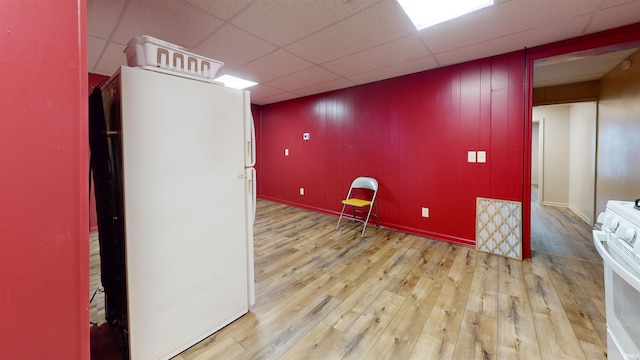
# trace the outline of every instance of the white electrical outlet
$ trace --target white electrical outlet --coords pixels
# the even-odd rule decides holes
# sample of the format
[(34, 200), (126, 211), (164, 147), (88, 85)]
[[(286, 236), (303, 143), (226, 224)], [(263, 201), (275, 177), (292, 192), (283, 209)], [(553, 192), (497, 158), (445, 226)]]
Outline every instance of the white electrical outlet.
[(477, 154), (477, 162), (480, 163), (486, 163), (486, 151), (478, 151)]
[(476, 152), (474, 151), (468, 151), (468, 162), (471, 163), (475, 163), (476, 161)]
[(300, 195), (304, 195), (304, 189), (302, 186), (299, 190)]
[(429, 208), (424, 208), (423, 206), (422, 211), (422, 217), (428, 218), (429, 216)]
[(289, 156), (289, 149), (287, 148), (285, 148), (284, 153), (285, 156)]

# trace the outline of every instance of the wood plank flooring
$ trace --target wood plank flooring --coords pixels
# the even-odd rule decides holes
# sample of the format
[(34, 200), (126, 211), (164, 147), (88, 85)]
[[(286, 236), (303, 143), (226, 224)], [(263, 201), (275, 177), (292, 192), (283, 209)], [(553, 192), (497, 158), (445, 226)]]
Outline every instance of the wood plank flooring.
[[(256, 279), (257, 302), (246, 315), (174, 358), (178, 360), (230, 359), (606, 359), (603, 271), (601, 261), (591, 259), (586, 249), (560, 256), (549, 251), (533, 251), (533, 257), (521, 262), (478, 252), (474, 249), (384, 229), (369, 228), (364, 239), (360, 239), (361, 224), (347, 221), (336, 231), (337, 218), (266, 201), (259, 199), (255, 230)], [(104, 294), (99, 291), (100, 268), (97, 234), (90, 236), (90, 296), (94, 296), (90, 309), (92, 323), (104, 323)], [(567, 219), (555, 220), (531, 225), (549, 227), (549, 223), (567, 223)], [(577, 245), (589, 249), (584, 240), (575, 240)], [(541, 232), (535, 236), (547, 236)]]
[(256, 276), (257, 302), (246, 315), (177, 356), (175, 360), (230, 359), (601, 359), (606, 358), (606, 342), (602, 270), (602, 263), (537, 252), (531, 258), (520, 262), (478, 252), (471, 248), (373, 227), (367, 230), (364, 240), (360, 239), (361, 224), (349, 222), (334, 230), (338, 218), (259, 200), (255, 230)]
[(104, 294), (101, 282), (101, 275), (98, 233), (97, 232), (90, 234), (89, 239), (89, 259), (90, 271), (89, 276), (90, 282), (89, 286), (90, 294), (89, 292), (90, 306), (90, 323), (94, 325), (98, 325), (105, 322), (105, 315)]
[(538, 203), (538, 187), (533, 184), (532, 189), (531, 216), (531, 248), (535, 251), (559, 255), (567, 257), (599, 262), (601, 259), (594, 247), (591, 230), (591, 226), (588, 224), (568, 208), (551, 206), (543, 206)]

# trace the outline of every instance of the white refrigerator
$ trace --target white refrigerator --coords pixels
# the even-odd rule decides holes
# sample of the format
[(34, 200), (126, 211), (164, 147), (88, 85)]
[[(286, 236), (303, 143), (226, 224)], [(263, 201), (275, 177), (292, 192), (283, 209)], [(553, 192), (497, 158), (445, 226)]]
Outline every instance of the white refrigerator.
[(131, 359), (167, 359), (183, 351), (243, 315), (255, 301), (253, 247), (253, 225), (255, 213), (255, 144), (249, 92), (225, 87), (221, 85), (146, 70), (122, 66), (103, 88), (103, 97), (110, 96), (119, 100), (105, 102), (106, 113), (120, 111), (124, 226), (124, 251), (125, 257), (128, 352)]

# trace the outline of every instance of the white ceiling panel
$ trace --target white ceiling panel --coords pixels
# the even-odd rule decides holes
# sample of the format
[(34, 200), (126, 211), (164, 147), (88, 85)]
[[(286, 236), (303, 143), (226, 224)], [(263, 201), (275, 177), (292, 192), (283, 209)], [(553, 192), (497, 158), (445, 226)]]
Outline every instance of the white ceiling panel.
[(271, 103), (278, 102), (291, 99), (301, 97), (298, 94), (289, 92), (281, 92), (270, 96), (262, 97), (257, 98), (254, 103), (258, 104), (259, 105), (263, 105)]
[(126, 0), (99, 1), (101, 0), (87, 0), (87, 34), (91, 36), (99, 37), (103, 39), (109, 39), (118, 22)]
[(126, 10), (112, 40), (125, 45), (131, 38), (142, 35), (148, 35), (188, 48), (192, 48), (208, 36), (224, 22), (220, 19), (202, 11), (191, 5), (181, 0), (130, 0)]
[[(551, 58), (544, 59), (536, 62), (534, 69), (535, 80), (534, 85), (536, 87), (551, 86), (600, 79), (634, 53), (637, 49), (619, 51), (592, 56), (578, 56), (574, 57), (563, 55)], [(581, 69), (577, 73), (575, 69)]]
[(594, 18), (587, 29), (586, 33), (592, 33), (620, 26), (632, 24), (638, 22), (638, 16), (640, 13), (640, 1), (635, 1), (630, 3), (626, 3), (622, 5), (608, 8), (600, 10), (594, 17)]
[(312, 66), (311, 63), (292, 54), (284, 50), (280, 49), (237, 69), (236, 73), (247, 79), (261, 83), (265, 83), (271, 80), (297, 72)]
[(268, 54), (276, 50), (276, 47), (230, 24), (226, 24), (209, 37), (199, 45), (192, 50), (197, 54), (208, 54), (209, 57), (226, 63), (219, 74), (226, 73), (230, 70), (237, 68)]
[(251, 0), (184, 0), (197, 8), (224, 20), (228, 20), (235, 15), (253, 1)]
[[(562, 84), (578, 83), (592, 80), (596, 80), (601, 77), (597, 77), (597, 74), (589, 74), (559, 73), (557, 77), (549, 78), (541, 78), (536, 80), (535, 85), (536, 88), (541, 87), (547, 87)], [(552, 73), (548, 75), (553, 75)]]
[(315, 63), (322, 63), (382, 44), (408, 35), (415, 31), (398, 4), (393, 0), (384, 0), (384, 1), (338, 23), (305, 38), (286, 47), (289, 51)]
[(632, 3), (636, 0), (602, 0), (601, 3), (600, 10), (610, 7), (616, 6), (628, 3)]
[[(441, 53), (435, 55), (440, 65), (444, 66), (466, 61), (492, 56), (512, 51), (521, 50), (527, 47), (531, 47), (560, 40), (558, 34), (576, 31), (572, 38), (580, 34), (577, 28), (582, 24), (584, 24), (589, 15), (583, 15), (582, 17), (569, 19), (565, 21), (548, 25), (540, 29), (534, 29), (509, 35), (499, 38), (474, 44), (469, 46)], [(535, 33), (535, 37), (531, 36)]]
[[(546, 26), (557, 22), (570, 20), (585, 14), (591, 14), (599, 0), (562, 1), (532, 0), (514, 0), (489, 8), (485, 8), (461, 18), (444, 23), (440, 26), (421, 31), (420, 36), (423, 41), (434, 54), (490, 40), (501, 38), (511, 34), (539, 28), (542, 32)], [(584, 23), (573, 25), (578, 27), (580, 31), (586, 26), (590, 17), (582, 16)]]
[[(120, 65), (126, 65), (126, 56), (123, 51), (127, 46), (112, 42), (107, 45), (104, 52), (95, 67), (95, 72), (99, 74), (110, 76), (115, 72)], [(114, 67), (113, 64), (118, 64)]]
[(107, 43), (107, 41), (103, 39), (91, 36), (87, 36), (87, 63), (89, 68), (94, 68), (100, 58), (102, 51)]
[(520, 41), (526, 37), (525, 35), (515, 34), (501, 38), (474, 44), (461, 48), (454, 49), (449, 51), (439, 53), (434, 56), (440, 66), (447, 66), (473, 60), (479, 58), (483, 58), (513, 51), (521, 50), (524, 48), (513, 49), (514, 44), (518, 46), (522, 46)]
[(279, 78), (266, 83), (265, 85), (270, 86), (284, 90), (294, 91), (300, 88), (302, 83), (306, 86), (314, 85), (320, 83), (339, 78), (339, 76), (323, 68), (316, 66), (310, 68), (288, 75)]
[[(497, 0), (496, 5), (417, 32), (395, 0), (87, 0), (88, 66), (90, 72), (109, 76), (126, 61), (123, 49), (132, 37), (148, 35), (185, 47), (196, 54), (223, 61), (225, 65), (219, 72), (243, 77), (263, 83), (251, 89), (255, 103), (264, 104), (370, 82), (523, 49), (634, 23), (640, 23), (640, 0)], [(592, 69), (605, 64), (581, 64), (558, 70), (558, 81), (569, 81), (596, 76)], [(637, 44), (624, 44), (586, 55), (590, 56), (640, 46), (640, 38)]]
[[(420, 58), (401, 63), (396, 64), (370, 71), (350, 76), (348, 78), (355, 83), (359, 84), (363, 84), (375, 81), (391, 78), (391, 77), (400, 76), (436, 68), (438, 65), (431, 56)], [(394, 76), (390, 76), (390, 74), (397, 74)]]
[(233, 24), (246, 30), (278, 46), (284, 46), (309, 35), (323, 28), (364, 9), (380, 1), (381, 0), (362, 0), (358, 1), (330, 0), (319, 1), (315, 0), (298, 0), (294, 1), (274, 0), (257, 1), (231, 21)]
[(331, 81), (325, 82), (311, 86), (306, 87), (296, 90), (296, 93), (303, 96), (311, 95), (350, 87), (356, 85), (355, 83), (343, 78), (339, 78)]
[(415, 34), (380, 45), (376, 47), (370, 48), (354, 54), (323, 64), (322, 66), (342, 76), (347, 76), (384, 67), (390, 64), (401, 63), (414, 59), (429, 56), (430, 54), (422, 43)]
[(246, 89), (250, 91), (252, 101), (271, 96), (278, 94), (284, 93), (285, 91), (275, 88), (271, 87), (261, 84)]

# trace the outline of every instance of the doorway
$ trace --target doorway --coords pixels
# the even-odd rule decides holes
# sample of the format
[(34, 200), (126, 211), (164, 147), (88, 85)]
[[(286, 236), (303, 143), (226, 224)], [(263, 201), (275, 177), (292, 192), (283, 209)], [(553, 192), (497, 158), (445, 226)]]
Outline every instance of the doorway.
[(597, 102), (593, 101), (541, 106), (533, 106), (532, 142), (531, 199), (532, 226), (531, 231), (531, 248), (535, 251), (592, 261), (597, 261), (599, 257), (591, 241), (591, 228), (594, 217)]
[(596, 200), (598, 116), (599, 111), (600, 83), (603, 78), (637, 50), (637, 44), (619, 45), (592, 49), (535, 59), (529, 63), (533, 88), (533, 98), (530, 106), (531, 136), (531, 164), (537, 168), (531, 168), (530, 238), (531, 250), (545, 252), (582, 259), (600, 261), (592, 243), (591, 228), (597, 213)]

